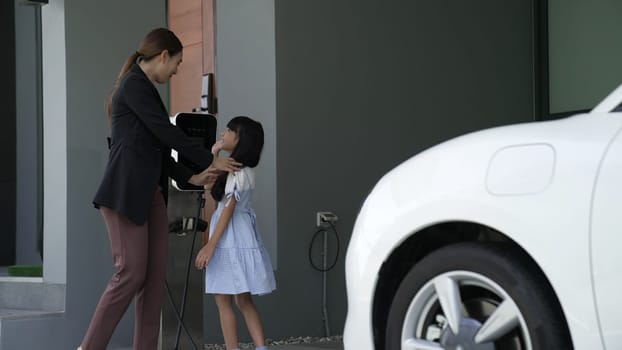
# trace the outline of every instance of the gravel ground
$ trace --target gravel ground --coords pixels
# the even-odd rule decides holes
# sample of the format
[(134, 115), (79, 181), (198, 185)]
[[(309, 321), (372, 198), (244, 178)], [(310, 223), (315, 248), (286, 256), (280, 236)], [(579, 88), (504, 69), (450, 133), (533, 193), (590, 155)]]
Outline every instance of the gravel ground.
[[(271, 347), (276, 347), (285, 345), (300, 344), (312, 344), (333, 342), (337, 342), (342, 341), (342, 336), (320, 337), (312, 337), (308, 336), (306, 337), (291, 337), (283, 339), (277, 340), (267, 339), (266, 344)], [(205, 344), (204, 349), (207, 350), (226, 350), (224, 344)], [(254, 349), (254, 345), (251, 343), (240, 343), (240, 349)]]

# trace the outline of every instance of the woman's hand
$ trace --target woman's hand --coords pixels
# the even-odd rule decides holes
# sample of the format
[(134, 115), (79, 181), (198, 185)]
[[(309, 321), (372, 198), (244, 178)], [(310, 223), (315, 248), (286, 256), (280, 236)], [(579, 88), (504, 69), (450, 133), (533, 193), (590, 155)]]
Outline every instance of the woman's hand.
[(210, 167), (216, 168), (216, 169), (228, 172), (234, 172), (240, 170), (242, 164), (236, 161), (232, 158), (228, 158), (215, 156), (214, 157), (213, 161)]
[(191, 176), (187, 183), (197, 186), (211, 186), (215, 182), (217, 178), (221, 171), (211, 166), (202, 172), (198, 174)]
[(223, 144), (224, 141), (222, 139), (215, 142), (211, 149), (211, 153), (215, 156), (218, 156), (218, 154), (222, 148)]
[(195, 260), (195, 267), (198, 269), (203, 269), (207, 267), (214, 253), (215, 249), (213, 245), (208, 242), (197, 254), (197, 256)]
[(224, 142), (222, 139), (215, 142), (211, 149), (211, 153), (213, 154), (213, 160), (211, 166), (219, 170), (229, 172), (234, 172), (240, 170), (242, 164), (237, 162), (232, 158), (219, 157), (218, 155), (222, 148)]

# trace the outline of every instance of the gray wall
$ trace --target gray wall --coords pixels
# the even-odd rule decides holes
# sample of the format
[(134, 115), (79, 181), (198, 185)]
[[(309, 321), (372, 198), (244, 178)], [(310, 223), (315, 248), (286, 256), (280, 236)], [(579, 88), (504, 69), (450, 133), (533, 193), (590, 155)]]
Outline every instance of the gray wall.
[[(165, 1), (142, 0), (136, 1), (52, 0), (44, 9), (44, 77), (44, 107), (46, 126), (46, 142), (57, 141), (46, 148), (46, 248), (59, 245), (58, 249), (46, 249), (44, 281), (66, 283), (66, 311), (62, 317), (7, 323), (4, 335), (11, 333), (10, 342), (3, 338), (3, 345), (15, 349), (73, 349), (80, 343), (98, 299), (113, 271), (108, 238), (99, 212), (92, 207), (91, 201), (102, 174), (108, 154), (105, 140), (108, 130), (104, 109), (104, 101), (124, 60), (135, 50), (143, 36), (152, 28), (166, 25)], [(111, 343), (111, 349), (131, 346), (133, 330), (133, 313), (131, 310), (122, 321)], [(67, 55), (59, 57), (60, 52)]]
[[(346, 310), (343, 258), (356, 213), (366, 195), (381, 175), (410, 156), (441, 141), (477, 129), (533, 119), (531, 5), (521, 0), (458, 2), (454, 1), (300, 0), (224, 1), (218, 1), (217, 65), (222, 119), (239, 113), (260, 117), (272, 139), (263, 157), (260, 178), (265, 187), (254, 204), (266, 211), (257, 218), (268, 231), (273, 224), (277, 232), (263, 232), (264, 236), (276, 238), (277, 292), (257, 299), (268, 337), (275, 339), (287, 336), (324, 334), (321, 311), (321, 274), (310, 267), (306, 253), (315, 228), (315, 213), (319, 210), (333, 210), (340, 218), (337, 226), (342, 244), (338, 266), (329, 273), (329, 306), (331, 333), (341, 334)], [(66, 152), (50, 159), (48, 174), (67, 174), (65, 211), (62, 183), (57, 205), (46, 202), (47, 215), (60, 212), (47, 220), (46, 226), (57, 217), (60, 232), (45, 236), (61, 245), (66, 241), (66, 262), (55, 263), (44, 279), (68, 284), (65, 316), (4, 328), (7, 332), (23, 330), (21, 348), (71, 349), (78, 344), (86, 328), (92, 312), (112, 270), (108, 239), (99, 213), (89, 205), (106, 161), (105, 137), (108, 132), (102, 103), (122, 63), (148, 29), (164, 24), (164, 2), (136, 1), (52, 0), (47, 7), (65, 13), (65, 38), (54, 50), (66, 49), (66, 76), (47, 81), (47, 91), (66, 85), (66, 98), (51, 102), (50, 116), (59, 121), (57, 135), (66, 135)], [(205, 340), (222, 342), (212, 302), (205, 305)], [(131, 344), (131, 312), (116, 332), (112, 348)], [(250, 35), (261, 44), (233, 35), (238, 44), (223, 41), (236, 30)], [(271, 57), (271, 39), (264, 35), (274, 22), (274, 58)], [(274, 59), (274, 93), (270, 67)], [(251, 72), (256, 63), (266, 72)], [(46, 255), (45, 264), (56, 262)], [(248, 19), (250, 9), (257, 18)]]
[[(533, 65), (531, 4), (516, 0), (501, 3), (494, 1), (395, 1), (383, 2), (372, 0), (308, 1), (300, 0), (231, 1), (217, 1), (217, 72), (222, 118), (239, 112), (258, 116), (275, 128), (276, 174), (269, 166), (261, 169), (259, 186), (277, 194), (276, 215), (266, 210), (257, 216), (259, 221), (276, 217), (277, 292), (256, 299), (268, 336), (273, 339), (301, 335), (323, 336), (321, 305), (321, 274), (311, 268), (306, 254), (315, 230), (315, 213), (320, 210), (332, 210), (341, 218), (336, 226), (342, 240), (338, 266), (328, 274), (328, 303), (331, 334), (341, 334), (346, 312), (343, 257), (356, 214), (367, 193), (382, 174), (410, 156), (451, 137), (486, 127), (533, 120)], [(221, 342), (213, 300), (207, 297), (204, 308), (204, 334), (207, 342)], [(273, 15), (275, 30), (276, 95), (272, 101), (271, 39), (265, 35)], [(254, 203), (261, 208), (272, 209), (269, 195)], [(270, 124), (269, 107), (276, 100), (276, 125)], [(274, 190), (266, 178), (272, 176), (277, 180)], [(241, 324), (243, 340), (249, 340)]]
[[(216, 64), (218, 100), (219, 104), (219, 132), (225, 129), (227, 123), (233, 116), (246, 115), (262, 123), (265, 134), (265, 143), (260, 162), (256, 169), (257, 179), (257, 188), (254, 193), (254, 202), (258, 204), (255, 209), (259, 219), (258, 226), (276, 269), (277, 268), (276, 199), (276, 116), (274, 0), (221, 0), (216, 3), (216, 33), (217, 51)], [(238, 21), (228, 21), (234, 17)]]
[[(265, 134), (265, 143), (260, 162), (256, 169), (256, 188), (253, 199), (254, 206), (257, 216), (258, 230), (271, 257), (274, 268), (278, 270), (281, 263), (278, 259), (277, 248), (280, 237), (277, 233), (277, 203), (276, 152), (277, 142), (276, 116), (274, 0), (218, 0), (216, 4), (216, 79), (219, 108), (218, 115), (219, 132), (224, 129), (231, 118), (238, 115), (245, 115), (255, 119), (262, 123)], [(223, 342), (213, 296), (206, 295), (203, 302), (203, 331), (206, 343)], [(274, 309), (278, 307), (278, 293), (257, 299), (261, 308)], [(266, 326), (269, 335), (277, 334), (280, 325), (268, 319)], [(249, 340), (243, 322), (239, 321), (242, 339)]]
[(42, 79), (43, 101), (43, 218), (44, 261), (43, 276), (45, 281), (51, 283), (65, 284), (67, 280), (67, 197), (68, 193), (67, 180), (67, 103), (67, 73), (64, 0), (57, 0), (45, 6), (41, 10), (42, 34)]
[(550, 113), (558, 113), (593, 108), (622, 82), (622, 46), (619, 41), (622, 34), (622, 2), (618, 0), (609, 0), (592, 2), (579, 0), (548, 0), (549, 15), (548, 32), (549, 47)]
[(427, 1), (329, 0), (276, 0), (277, 153), (279, 258), (277, 307), (263, 309), (270, 336), (305, 334), (322, 335), (321, 298), (321, 274), (311, 268), (307, 260), (307, 249), (315, 227), (315, 213), (319, 210), (332, 210), (340, 217), (337, 226), (342, 244), (339, 263), (329, 275), (328, 307), (331, 319), (331, 333), (342, 334), (347, 305), (344, 281), (344, 253), (357, 212), (366, 195), (381, 175), (409, 157), (441, 141), (471, 131), (497, 125), (533, 120), (532, 75), (532, 31), (531, 2), (521, 0)]
[[(165, 2), (151, 0), (127, 1), (65, 0), (67, 70), (67, 178), (68, 184), (67, 207), (67, 316), (79, 332), (72, 334), (74, 345), (79, 342), (101, 293), (113, 271), (108, 238), (100, 214), (90, 203), (101, 178), (108, 155), (105, 138), (108, 134), (107, 119), (105, 115), (104, 101), (122, 65), (130, 54), (136, 50), (140, 41), (150, 29), (166, 25)], [(133, 312), (130, 312), (118, 328), (111, 345), (131, 345)]]

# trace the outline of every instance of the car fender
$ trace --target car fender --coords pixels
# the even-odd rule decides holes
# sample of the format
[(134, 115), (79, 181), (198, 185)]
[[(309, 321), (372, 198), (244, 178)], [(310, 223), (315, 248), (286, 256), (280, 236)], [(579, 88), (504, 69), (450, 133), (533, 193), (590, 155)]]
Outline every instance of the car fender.
[[(596, 338), (597, 316), (593, 309), (593, 294), (590, 279), (589, 243), (590, 203), (596, 174), (607, 143), (622, 125), (622, 118), (614, 118), (609, 114), (588, 114), (552, 122), (532, 123), (491, 129), (462, 136), (427, 150), (400, 165), (381, 179), (366, 200), (356, 221), (346, 258), (348, 290), (371, 291), (355, 296), (370, 304), (376, 287), (378, 273), (383, 263), (404, 240), (426, 228), (441, 223), (461, 221), (477, 223), (497, 230), (516, 243), (534, 259), (552, 285), (562, 305), (576, 346), (601, 342)], [(511, 173), (504, 176), (490, 176), (500, 152), (520, 150), (527, 157), (516, 160), (518, 174)], [(530, 175), (532, 171), (541, 172), (527, 186), (509, 185), (502, 180), (506, 177), (510, 180)], [(552, 174), (548, 180), (544, 178), (551, 161)], [(555, 236), (551, 232), (564, 232), (563, 240)]]

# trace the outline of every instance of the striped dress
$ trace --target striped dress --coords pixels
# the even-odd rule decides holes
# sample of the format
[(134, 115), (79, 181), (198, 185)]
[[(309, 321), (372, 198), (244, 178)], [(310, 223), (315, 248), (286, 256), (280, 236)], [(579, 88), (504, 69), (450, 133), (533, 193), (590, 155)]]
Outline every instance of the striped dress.
[(205, 292), (209, 294), (229, 294), (233, 295), (248, 292), (255, 295), (260, 295), (269, 293), (276, 289), (276, 284), (270, 258), (262, 242), (256, 226), (256, 217), (251, 205), (252, 194), (255, 186), (255, 177), (253, 168), (244, 167), (239, 171), (228, 175), (225, 188), (225, 194), (215, 210), (210, 223), (210, 239), (223, 210), (230, 202), (231, 197), (235, 196), (237, 203), (230, 221), (224, 232), (206, 269)]

